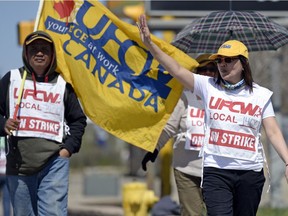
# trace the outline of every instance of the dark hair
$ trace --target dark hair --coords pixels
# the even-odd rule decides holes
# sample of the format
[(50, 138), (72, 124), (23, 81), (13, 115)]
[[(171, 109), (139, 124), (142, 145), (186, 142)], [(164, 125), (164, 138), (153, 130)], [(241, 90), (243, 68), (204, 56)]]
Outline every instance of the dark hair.
[[(246, 85), (249, 87), (250, 92), (253, 92), (253, 80), (252, 73), (248, 59), (247, 59), (243, 56), (238, 56), (243, 67), (242, 75)], [(223, 80), (218, 70), (216, 73), (216, 82), (214, 82), (218, 85), (220, 85)]]
[(213, 69), (215, 66), (215, 71), (212, 72), (214, 72), (213, 77), (214, 78), (215, 78), (217, 73), (218, 73), (218, 68), (215, 62), (216, 61), (211, 61), (206, 64), (205, 65), (205, 66), (198, 67), (200, 66), (198, 66), (195, 71), (195, 75), (196, 74), (202, 73), (200, 72), (202, 68), (207, 68), (208, 64), (209, 65), (213, 66)]

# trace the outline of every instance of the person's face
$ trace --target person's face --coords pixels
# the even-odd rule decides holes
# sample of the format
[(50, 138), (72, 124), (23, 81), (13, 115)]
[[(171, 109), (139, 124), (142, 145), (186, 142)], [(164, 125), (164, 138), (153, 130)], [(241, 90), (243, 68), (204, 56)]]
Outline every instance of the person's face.
[(240, 60), (238, 56), (232, 57), (219, 56), (215, 61), (216, 61), (218, 67), (219, 73), (223, 80), (230, 82), (230, 83), (234, 84), (238, 82), (242, 79), (242, 75), (243, 67)]
[(201, 75), (209, 76), (210, 77), (214, 77), (215, 73), (217, 72), (217, 68), (215, 64), (211, 62), (212, 63), (208, 63), (206, 66), (200, 67), (197, 68), (197, 73)]
[(30, 64), (37, 76), (43, 76), (50, 65), (52, 60), (53, 51), (52, 44), (47, 41), (41, 39), (33, 41), (31, 44), (30, 43), (27, 47), (27, 56), (29, 64)]

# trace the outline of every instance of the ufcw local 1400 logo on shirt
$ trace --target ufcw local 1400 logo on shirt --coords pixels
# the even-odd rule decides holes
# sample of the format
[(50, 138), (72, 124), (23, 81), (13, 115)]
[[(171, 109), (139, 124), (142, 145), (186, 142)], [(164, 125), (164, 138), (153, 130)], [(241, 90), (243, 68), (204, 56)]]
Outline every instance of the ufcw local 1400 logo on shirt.
[[(170, 93), (171, 89), (167, 84), (173, 78), (168, 73), (164, 73), (164, 68), (157, 62), (153, 58), (151, 54), (134, 41), (129, 38), (134, 38), (124, 30), (119, 29), (105, 13), (100, 13), (98, 7), (87, 1), (79, 2), (67, 1), (56, 3), (55, 1), (53, 8), (64, 21), (48, 15), (45, 21), (45, 29), (66, 37), (62, 47), (65, 53), (77, 62), (81, 62), (84, 66), (92, 75), (98, 79), (97, 84), (105, 86), (105, 88), (116, 89), (122, 95), (126, 95), (131, 99), (138, 102), (144, 102), (144, 107), (151, 107), (156, 112), (158, 112), (158, 104), (167, 98)], [(88, 19), (89, 15), (93, 15), (93, 19)], [(155, 71), (150, 70), (155, 67)]]

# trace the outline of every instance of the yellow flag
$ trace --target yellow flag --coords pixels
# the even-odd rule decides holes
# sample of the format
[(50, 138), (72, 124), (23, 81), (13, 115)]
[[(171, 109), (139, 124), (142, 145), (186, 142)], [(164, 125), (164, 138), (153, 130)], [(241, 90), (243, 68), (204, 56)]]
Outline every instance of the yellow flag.
[[(49, 0), (40, 2), (36, 26), (37, 30), (42, 30), (50, 34), (56, 44), (57, 60), (57, 71), (61, 73), (65, 80), (72, 84), (87, 116), (96, 124), (115, 136), (129, 143), (149, 151), (153, 151), (160, 135), (182, 92), (182, 85), (166, 72), (146, 49), (141, 40), (137, 26), (123, 22), (98, 1)], [(198, 64), (195, 60), (164, 41), (152, 36), (152, 40), (163, 50), (174, 58), (182, 65), (188, 69), (194, 69)]]

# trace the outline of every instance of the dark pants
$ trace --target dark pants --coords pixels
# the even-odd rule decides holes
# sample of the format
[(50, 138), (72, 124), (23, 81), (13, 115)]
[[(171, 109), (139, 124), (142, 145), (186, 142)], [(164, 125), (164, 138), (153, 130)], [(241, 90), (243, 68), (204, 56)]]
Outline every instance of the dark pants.
[(208, 216), (255, 216), (261, 199), (261, 196), (265, 180), (263, 169), (259, 172), (248, 170), (230, 170), (220, 169), (209, 167), (205, 167), (203, 175), (203, 195), (207, 210)]

